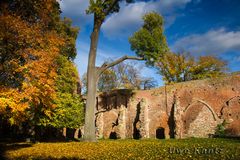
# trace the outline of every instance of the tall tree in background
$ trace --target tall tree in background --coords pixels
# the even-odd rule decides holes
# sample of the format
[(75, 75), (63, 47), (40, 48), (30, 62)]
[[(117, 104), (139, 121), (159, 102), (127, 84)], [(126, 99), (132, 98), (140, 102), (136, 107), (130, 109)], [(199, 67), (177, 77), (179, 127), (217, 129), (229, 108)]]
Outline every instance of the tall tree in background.
[[(141, 76), (141, 73), (143, 66), (135, 64), (134, 62), (130, 63), (124, 63), (124, 62), (107, 69), (109, 70), (108, 72), (104, 72), (99, 79), (99, 84), (100, 82), (102, 87), (97, 88), (100, 90), (98, 91), (109, 91), (113, 89), (149, 89), (153, 88), (157, 86), (156, 81), (151, 77), (145, 77)], [(109, 75), (108, 74), (108, 73), (110, 70), (111, 76), (112, 75), (110, 79), (113, 80), (114, 80), (114, 85), (111, 85), (115, 87), (116, 88), (111, 87), (111, 88), (106, 86), (111, 83), (110, 80), (105, 82), (105, 74)]]
[[(145, 77), (141, 76), (141, 70), (143, 66), (137, 65), (137, 63), (129, 63), (123, 62), (110, 68), (103, 72), (99, 78), (98, 83), (98, 91), (101, 92), (107, 92), (116, 89), (149, 89), (153, 88), (157, 86), (157, 82), (151, 77)], [(83, 89), (84, 93), (83, 94), (87, 93), (86, 90), (87, 82), (86, 78), (86, 74), (84, 74), (82, 79), (83, 85)], [(108, 61), (111, 62), (111, 61), (112, 60)]]
[(99, 78), (98, 85), (98, 89), (100, 92), (104, 92), (109, 91), (115, 89), (140, 89), (141, 87), (141, 82), (143, 78), (140, 76), (140, 72), (141, 68), (140, 66), (135, 64), (136, 63), (124, 63), (124, 62), (110, 68), (104, 72), (102, 74)]
[(144, 77), (141, 81), (141, 89), (146, 90), (153, 89), (151, 88), (156, 88), (158, 85), (157, 81), (152, 77)]
[[(89, 54), (87, 74), (87, 98), (85, 120), (85, 133), (84, 137), (86, 141), (96, 141), (95, 132), (95, 112), (96, 98), (97, 82), (100, 75), (107, 69), (127, 59), (131, 59), (140, 60), (144, 59), (147, 60), (156, 59), (160, 55), (166, 50), (166, 43), (162, 28), (163, 24), (162, 17), (154, 13), (148, 15), (143, 18), (145, 22), (143, 27), (140, 32), (136, 33), (136, 34), (132, 39), (132, 49), (136, 51), (138, 57), (125, 56), (117, 60), (110, 63), (105, 63), (100, 67), (96, 67), (95, 63), (96, 59), (96, 55), (98, 43), (99, 35), (100, 28), (106, 17), (115, 12), (118, 12), (120, 8), (119, 3), (122, 0), (90, 0), (90, 5), (87, 13), (91, 13), (94, 14), (94, 23), (93, 30), (91, 36), (91, 41)], [(131, 2), (131, 0), (126, 0), (126, 2)], [(152, 49), (150, 51), (147, 49)], [(150, 43), (147, 42), (150, 41)]]
[(111, 69), (107, 69), (107, 70), (103, 72), (99, 78), (98, 83), (98, 91), (101, 92), (105, 92), (110, 91), (117, 88), (117, 80), (118, 80), (115, 72)]

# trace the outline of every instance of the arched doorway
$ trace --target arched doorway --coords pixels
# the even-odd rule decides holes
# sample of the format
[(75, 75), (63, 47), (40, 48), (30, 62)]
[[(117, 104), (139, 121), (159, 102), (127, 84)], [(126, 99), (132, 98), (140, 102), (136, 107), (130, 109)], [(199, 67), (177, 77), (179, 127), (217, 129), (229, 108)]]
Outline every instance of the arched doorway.
[(109, 136), (109, 139), (117, 139), (117, 133), (115, 132), (111, 132)]
[(217, 125), (217, 116), (215, 112), (210, 105), (209, 105), (205, 102), (201, 100), (197, 100), (195, 101), (189, 105), (188, 105), (184, 111), (183, 122), (183, 137), (199, 137), (206, 138), (215, 133), (215, 129)]

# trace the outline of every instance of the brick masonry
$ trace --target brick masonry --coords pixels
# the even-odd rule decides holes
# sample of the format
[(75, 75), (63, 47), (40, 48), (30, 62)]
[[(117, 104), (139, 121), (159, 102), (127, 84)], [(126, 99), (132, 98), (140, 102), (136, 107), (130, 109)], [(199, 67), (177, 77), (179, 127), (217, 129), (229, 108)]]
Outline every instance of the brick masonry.
[(227, 134), (231, 136), (240, 136), (240, 75), (233, 76), (215, 79), (200, 80), (181, 83), (162, 87), (157, 89), (147, 90), (116, 90), (109, 93), (102, 93), (97, 97), (96, 120), (97, 134), (99, 138), (136, 138), (175, 138), (198, 137), (208, 137), (215, 133), (216, 126), (225, 120), (228, 122), (227, 127)]

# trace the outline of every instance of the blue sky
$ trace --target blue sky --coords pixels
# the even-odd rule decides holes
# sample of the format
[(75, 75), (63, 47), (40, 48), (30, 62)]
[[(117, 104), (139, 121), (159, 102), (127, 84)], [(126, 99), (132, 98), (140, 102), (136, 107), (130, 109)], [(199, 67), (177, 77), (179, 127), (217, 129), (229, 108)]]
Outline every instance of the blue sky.
[[(110, 58), (114, 59), (126, 55), (134, 55), (135, 53), (130, 50), (130, 46), (127, 38), (140, 28), (143, 22), (141, 18), (144, 14), (151, 11), (155, 11), (159, 13), (164, 17), (165, 25), (165, 33), (170, 49), (175, 52), (184, 51), (191, 52), (194, 56), (207, 55), (215, 55), (227, 61), (230, 71), (240, 71), (240, 1), (238, 0), (146, 0), (148, 1), (140, 0), (132, 4), (120, 3), (121, 7), (120, 12), (110, 15), (105, 21), (102, 26), (100, 35), (97, 59), (97, 65), (101, 65), (106, 60)], [(72, 19), (74, 25), (80, 27), (80, 32), (77, 41), (77, 50), (78, 54), (75, 61), (80, 75), (86, 72), (87, 68), (88, 56), (90, 40), (89, 36), (91, 35), (93, 20), (93, 15), (86, 15), (85, 11), (88, 6), (89, 0), (63, 0), (59, 2), (62, 12), (62, 17), (68, 17)], [(153, 68), (144, 67), (140, 75), (153, 77), (157, 80), (160, 86), (163, 85), (161, 76), (157, 74), (157, 70)], [(139, 65), (144, 65), (144, 62), (138, 62)]]

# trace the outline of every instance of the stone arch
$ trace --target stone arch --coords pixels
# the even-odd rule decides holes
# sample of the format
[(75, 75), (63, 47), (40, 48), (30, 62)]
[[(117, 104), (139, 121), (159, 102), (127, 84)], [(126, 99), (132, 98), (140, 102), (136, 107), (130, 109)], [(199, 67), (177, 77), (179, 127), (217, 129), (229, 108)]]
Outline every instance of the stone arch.
[(215, 121), (217, 120), (217, 116), (215, 112), (209, 104), (202, 100), (197, 99), (193, 101), (194, 102), (190, 104), (184, 109), (184, 113), (188, 111), (187, 110), (193, 106), (194, 106), (194, 104), (198, 103), (198, 102), (203, 104), (204, 106), (208, 108), (208, 109), (212, 114), (213, 117)]
[[(182, 120), (183, 122), (183, 137), (207, 137), (212, 134), (214, 134), (216, 125), (218, 124), (218, 120), (215, 112), (210, 105), (205, 102), (197, 99), (195, 100), (183, 110)], [(206, 126), (206, 121), (209, 124), (207, 125)]]
[(224, 102), (223, 107), (222, 107), (220, 112), (222, 116), (223, 113), (223, 110), (227, 107), (231, 107), (229, 106), (229, 102), (235, 99), (235, 98), (240, 99), (240, 96), (235, 96), (228, 99), (228, 100)]
[(240, 96), (235, 96), (226, 101), (227, 102), (228, 102), (236, 98), (240, 99)]
[(220, 114), (221, 112), (221, 117), (226, 120), (231, 121), (238, 120), (236, 119), (240, 120), (240, 115), (239, 117), (240, 109), (240, 96), (235, 96), (228, 99), (228, 100), (223, 103), (223, 107), (221, 109)]

